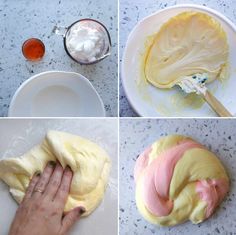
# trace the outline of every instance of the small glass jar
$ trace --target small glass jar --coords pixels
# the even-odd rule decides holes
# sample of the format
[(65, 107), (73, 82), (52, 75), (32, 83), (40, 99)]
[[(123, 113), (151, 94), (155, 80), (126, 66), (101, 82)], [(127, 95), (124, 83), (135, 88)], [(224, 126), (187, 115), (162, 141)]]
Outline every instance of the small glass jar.
[(22, 52), (25, 58), (30, 61), (37, 61), (41, 60), (45, 53), (45, 46), (43, 42), (39, 39), (35, 38), (30, 38), (25, 41), (22, 46)]

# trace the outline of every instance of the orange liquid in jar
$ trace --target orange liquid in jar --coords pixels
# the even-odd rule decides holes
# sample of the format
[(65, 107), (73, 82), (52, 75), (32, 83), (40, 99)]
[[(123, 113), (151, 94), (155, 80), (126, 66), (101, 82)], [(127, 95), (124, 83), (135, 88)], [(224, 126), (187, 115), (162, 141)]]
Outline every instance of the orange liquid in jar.
[(27, 60), (33, 61), (37, 61), (41, 59), (44, 55), (45, 51), (45, 47), (42, 41), (38, 39), (34, 38), (31, 38), (31, 39), (26, 40), (22, 46), (22, 52), (24, 56)]

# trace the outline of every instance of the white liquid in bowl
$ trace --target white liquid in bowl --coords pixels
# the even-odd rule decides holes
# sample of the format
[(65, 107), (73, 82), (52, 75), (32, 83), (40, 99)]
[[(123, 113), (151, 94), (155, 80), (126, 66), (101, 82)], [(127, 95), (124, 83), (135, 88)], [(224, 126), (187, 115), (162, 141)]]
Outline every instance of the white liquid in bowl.
[(32, 116), (40, 117), (44, 116), (55, 117), (65, 116), (65, 114), (69, 117), (78, 116), (80, 112), (80, 108), (79, 99), (78, 95), (72, 90), (66, 87), (62, 86), (51, 86), (41, 90), (35, 97), (32, 103), (31, 110)]

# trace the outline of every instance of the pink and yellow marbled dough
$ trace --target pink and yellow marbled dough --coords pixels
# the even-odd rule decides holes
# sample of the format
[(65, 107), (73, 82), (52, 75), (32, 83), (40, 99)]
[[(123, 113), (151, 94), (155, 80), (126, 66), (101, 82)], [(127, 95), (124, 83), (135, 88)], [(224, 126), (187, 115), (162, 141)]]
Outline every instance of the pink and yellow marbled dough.
[[(148, 147), (137, 159), (134, 171), (134, 177), (137, 184), (142, 177), (143, 190), (141, 192), (141, 198), (146, 209), (153, 215), (157, 217), (162, 217), (169, 216), (172, 212), (175, 201), (169, 197), (169, 192), (170, 186), (175, 168), (175, 167), (187, 151), (193, 149), (201, 149), (208, 152), (203, 146), (189, 138), (182, 137), (179, 141), (179, 136), (171, 136), (171, 138), (177, 137), (177, 143), (159, 154), (158, 156), (153, 159), (148, 158), (153, 151), (152, 146)], [(227, 177), (213, 179), (209, 178), (206, 179), (202, 178), (198, 179), (195, 183), (195, 191), (199, 198), (206, 203), (206, 207), (203, 219), (208, 218), (223, 199), (228, 191), (229, 187), (229, 181)], [(168, 137), (164, 138), (168, 141)], [(195, 154), (193, 157), (197, 157)], [(175, 224), (179, 222), (177, 220)]]

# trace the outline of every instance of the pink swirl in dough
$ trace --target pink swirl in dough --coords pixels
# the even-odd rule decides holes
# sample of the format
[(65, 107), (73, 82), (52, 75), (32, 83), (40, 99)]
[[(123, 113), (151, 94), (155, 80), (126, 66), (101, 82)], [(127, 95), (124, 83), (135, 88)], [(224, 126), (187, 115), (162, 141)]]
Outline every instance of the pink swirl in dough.
[(198, 192), (200, 197), (202, 200), (207, 202), (206, 217), (207, 218), (211, 216), (214, 211), (214, 210), (220, 203), (221, 202), (228, 191), (229, 189), (229, 183), (227, 180), (223, 179), (208, 179), (206, 180), (201, 180), (197, 182), (196, 188), (196, 192)]
[(136, 183), (138, 178), (138, 177), (144, 168), (148, 165), (149, 155), (152, 150), (151, 146), (150, 146), (141, 154), (140, 154), (136, 162), (134, 170), (134, 177)]
[[(201, 145), (191, 140), (184, 140), (177, 145), (162, 153), (159, 157), (154, 160), (148, 165), (149, 152), (151, 152), (151, 146), (143, 152), (137, 160), (136, 163), (134, 173), (136, 183), (139, 176), (143, 170), (143, 183), (145, 186), (145, 190), (143, 190), (143, 197), (145, 205), (151, 213), (157, 216), (166, 216), (171, 213), (173, 206), (173, 202), (169, 198), (169, 190), (170, 184), (175, 166), (182, 157), (187, 150), (194, 148), (205, 148)], [(208, 205), (206, 215), (208, 217), (223, 198), (228, 189), (226, 180), (218, 179), (220, 180), (212, 180), (208, 181), (204, 180), (197, 182), (196, 192), (198, 192), (202, 200), (206, 201)], [(214, 188), (216, 191), (214, 194)]]

